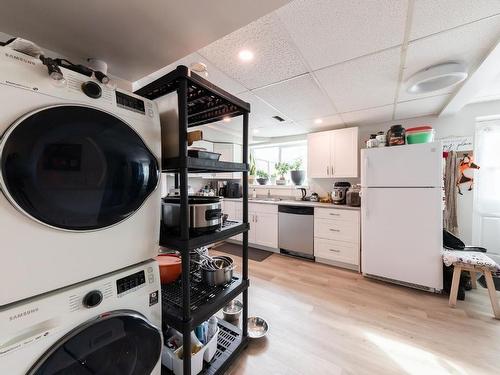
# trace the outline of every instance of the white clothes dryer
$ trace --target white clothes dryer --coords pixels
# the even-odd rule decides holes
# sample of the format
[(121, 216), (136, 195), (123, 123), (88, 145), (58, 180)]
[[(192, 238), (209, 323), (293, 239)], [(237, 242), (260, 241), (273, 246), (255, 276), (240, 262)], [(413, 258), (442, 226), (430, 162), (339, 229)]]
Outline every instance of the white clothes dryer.
[(66, 84), (62, 85), (50, 77), (45, 66), (38, 60), (3, 46), (0, 50), (0, 155), (0, 199), (0, 307), (120, 269), (157, 256), (161, 206), (159, 185), (161, 142), (161, 135), (158, 111), (154, 102), (118, 89), (110, 88), (87, 76), (62, 68)]

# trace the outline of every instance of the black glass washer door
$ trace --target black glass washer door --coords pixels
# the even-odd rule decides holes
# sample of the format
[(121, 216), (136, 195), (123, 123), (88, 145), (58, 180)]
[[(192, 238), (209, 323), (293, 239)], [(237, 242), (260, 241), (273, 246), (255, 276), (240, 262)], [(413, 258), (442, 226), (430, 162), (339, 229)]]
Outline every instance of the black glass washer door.
[(56, 228), (77, 231), (97, 230), (113, 225), (132, 215), (155, 189), (158, 183), (159, 168), (157, 160), (137, 133), (127, 124), (111, 114), (95, 108), (76, 105), (60, 105), (45, 108), (31, 113), (14, 123), (5, 134), (1, 144), (1, 183), (6, 197), (20, 210), (40, 222)]
[(142, 315), (133, 312), (115, 311), (90, 322), (85, 323), (65, 336), (43, 355), (39, 361), (28, 371), (27, 375), (141, 375), (150, 374), (160, 359), (162, 346), (161, 334), (158, 329), (150, 324)]

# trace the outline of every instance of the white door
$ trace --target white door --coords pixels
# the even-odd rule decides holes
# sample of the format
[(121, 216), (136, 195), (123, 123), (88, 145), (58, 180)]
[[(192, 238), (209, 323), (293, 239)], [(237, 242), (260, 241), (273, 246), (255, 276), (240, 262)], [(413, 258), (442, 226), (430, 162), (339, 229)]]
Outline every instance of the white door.
[(274, 248), (278, 248), (278, 218), (277, 214), (269, 213), (259, 213), (256, 215), (255, 232), (255, 243), (260, 245)]
[(441, 188), (363, 188), (362, 193), (362, 267), (363, 273), (387, 278), (437, 289), (442, 289), (442, 260), (441, 256), (442, 242)]
[(358, 177), (358, 127), (352, 127), (333, 131), (331, 134), (332, 141), (331, 174), (336, 178)]
[(308, 168), (307, 173), (309, 178), (326, 178), (331, 177), (331, 132), (321, 132), (317, 133), (312, 133), (307, 135), (308, 147)]
[[(500, 196), (499, 191), (500, 179), (500, 133), (500, 120), (482, 122), (477, 125), (476, 132), (475, 162), (481, 169), (470, 169), (469, 176), (474, 178), (473, 193), (474, 191), (473, 217), (472, 238), (472, 245), (481, 246), (486, 248), (488, 252), (496, 253), (500, 253)], [(461, 189), (465, 190), (468, 188), (468, 184), (464, 184)]]
[(361, 185), (364, 187), (395, 187), (399, 186), (406, 187), (431, 187), (442, 186), (442, 147), (441, 142), (433, 142), (433, 143), (366, 149), (361, 150)]

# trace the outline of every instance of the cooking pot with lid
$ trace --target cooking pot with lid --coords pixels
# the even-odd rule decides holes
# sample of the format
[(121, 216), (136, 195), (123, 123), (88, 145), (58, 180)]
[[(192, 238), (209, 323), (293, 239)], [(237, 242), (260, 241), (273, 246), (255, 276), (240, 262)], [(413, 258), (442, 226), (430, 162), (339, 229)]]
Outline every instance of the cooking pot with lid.
[[(188, 196), (189, 214), (189, 227), (191, 233), (204, 233), (214, 231), (221, 227), (222, 215), (221, 203), (219, 197), (198, 196)], [(164, 226), (169, 229), (175, 231), (180, 229), (180, 197), (166, 197), (162, 199), (162, 221)]]

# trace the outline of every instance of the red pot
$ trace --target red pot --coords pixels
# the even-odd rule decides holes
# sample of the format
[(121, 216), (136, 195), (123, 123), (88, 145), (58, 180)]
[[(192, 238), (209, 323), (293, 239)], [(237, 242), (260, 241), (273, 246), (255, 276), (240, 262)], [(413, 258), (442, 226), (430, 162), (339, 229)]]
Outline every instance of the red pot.
[(181, 267), (182, 262), (179, 256), (172, 254), (164, 254), (156, 256), (156, 260), (158, 261), (160, 270), (160, 278), (162, 284), (168, 284), (176, 281), (182, 272), (182, 265)]

